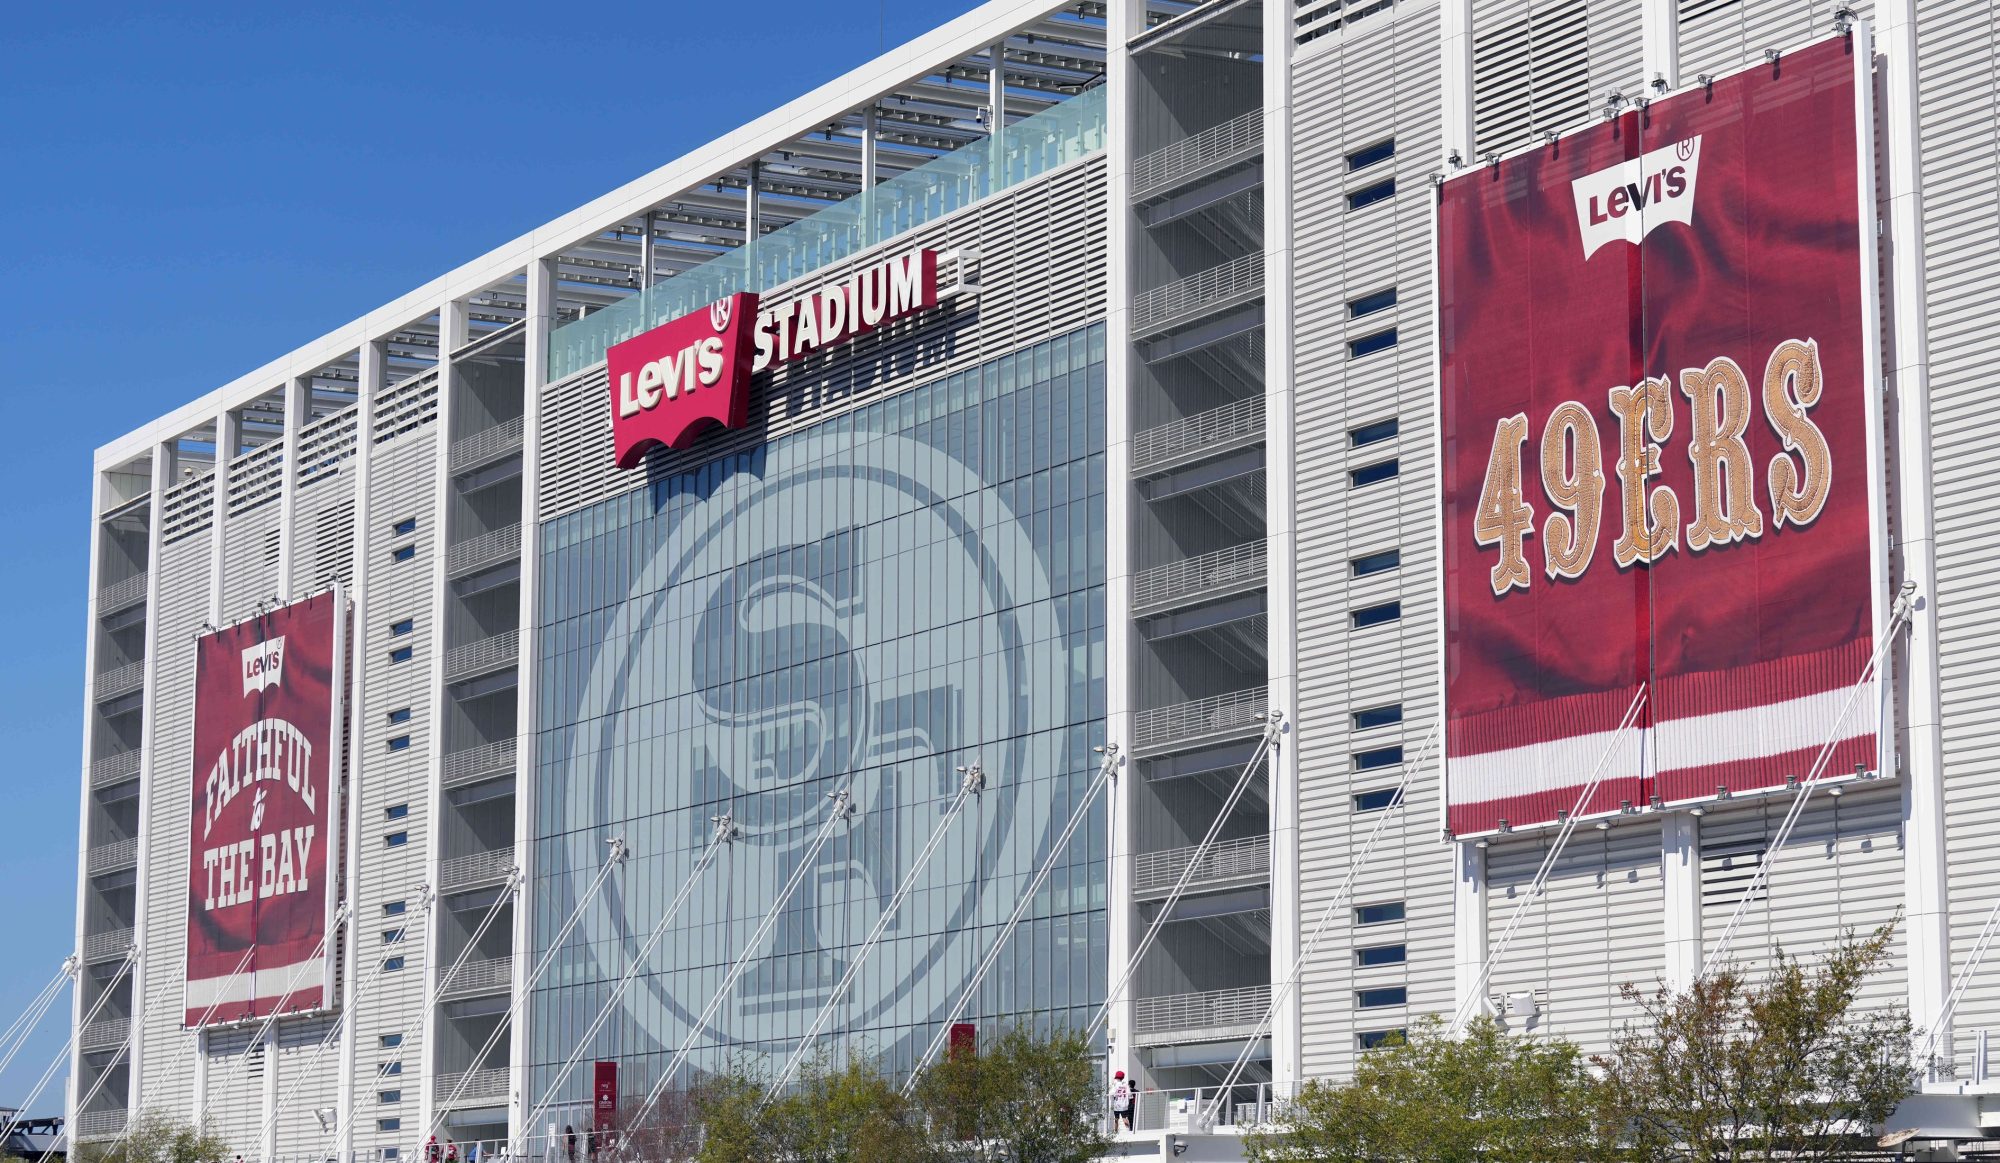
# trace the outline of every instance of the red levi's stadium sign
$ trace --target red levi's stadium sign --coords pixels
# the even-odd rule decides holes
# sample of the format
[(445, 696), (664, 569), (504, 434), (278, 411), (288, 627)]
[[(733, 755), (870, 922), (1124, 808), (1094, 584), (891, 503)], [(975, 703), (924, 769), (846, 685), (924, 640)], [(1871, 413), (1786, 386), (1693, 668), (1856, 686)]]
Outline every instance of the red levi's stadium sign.
[(760, 311), (758, 294), (739, 292), (607, 349), (616, 464), (631, 469), (655, 446), (683, 447), (711, 423), (740, 428), (747, 420), (751, 376), (771, 366), (817, 352), (938, 304), (937, 252), (921, 249), (868, 264), (838, 281), (810, 291), (775, 308)]
[(1873, 184), (1862, 171), (1868, 92), (1856, 84), (1859, 36), (1825, 41), (1452, 178), (1440, 188), (1439, 223), (1447, 825), (1457, 836), (1554, 821), (1600, 776), (1585, 815), (1701, 799), (1803, 779), (1831, 739), (1830, 775), (1879, 768), (1880, 683), (1857, 690), (1886, 607), (1874, 255), (1861, 226), (1873, 218)]
[(185, 1024), (191, 1027), (330, 1005), (337, 865), (329, 859), (339, 843), (338, 771), (345, 671), (345, 603), (338, 588), (198, 639), (188, 891)]

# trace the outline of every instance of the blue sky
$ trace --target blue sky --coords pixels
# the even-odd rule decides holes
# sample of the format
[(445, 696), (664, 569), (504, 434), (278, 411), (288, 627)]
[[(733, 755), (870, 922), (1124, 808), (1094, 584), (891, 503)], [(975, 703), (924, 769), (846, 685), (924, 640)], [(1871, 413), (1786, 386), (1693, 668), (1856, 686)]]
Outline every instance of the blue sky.
[[(0, 667), (0, 731), (8, 828), (0, 845), (0, 889), (10, 946), (0, 964), (0, 1028), (11, 1022), (73, 946), (90, 465), (93, 448), (700, 144), (972, 6), (972, 0), (760, 0), (756, 3), (389, 4), (348, 2), (337, 5), (13, 4), (0, 27), (0, 397), (13, 451), (0, 461), (8, 549), (0, 557), (0, 618), (10, 660)], [(0, 1107), (19, 1104), (67, 1037), (65, 1007), (0, 1077)], [(52, 1084), (34, 1111), (59, 1111), (62, 1091)]]

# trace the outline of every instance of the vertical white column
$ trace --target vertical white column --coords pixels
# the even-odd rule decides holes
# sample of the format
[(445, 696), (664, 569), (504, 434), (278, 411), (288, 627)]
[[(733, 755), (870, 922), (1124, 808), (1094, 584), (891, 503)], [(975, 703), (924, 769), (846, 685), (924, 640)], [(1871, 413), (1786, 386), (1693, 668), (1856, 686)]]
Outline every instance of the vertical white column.
[[(1107, 147), (1108, 180), (1106, 346), (1106, 712), (1106, 742), (1130, 747), (1132, 715), (1131, 527), (1134, 498), (1131, 483), (1131, 436), (1132, 352), (1129, 321), (1131, 244), (1130, 175), (1132, 156), (1132, 58), (1125, 46), (1130, 37), (1145, 28), (1145, 0), (1112, 0), (1107, 11)], [(1107, 991), (1126, 963), (1135, 937), (1131, 890), (1136, 835), (1133, 820), (1135, 767), (1120, 768), (1107, 790)], [(1122, 1069), (1140, 1079), (1142, 1065), (1129, 1054), (1134, 1008), (1130, 989), (1112, 1007), (1108, 1020), (1108, 1069)]]
[(547, 382), (548, 355), (556, 310), (553, 258), (532, 261), (527, 269), (521, 541), (515, 816), (515, 866), (522, 871), (522, 887), (516, 896), (513, 911), (513, 988), (519, 1016), (510, 1029), (509, 1135), (518, 1143), (533, 1131), (525, 1125), (531, 1039), (532, 1008), (523, 994), (534, 955), (531, 923), (536, 894), (532, 875), (536, 760), (535, 735), (538, 682), (539, 532), (538, 508), (541, 390)]
[(241, 422), (237, 411), (225, 410), (215, 419), (215, 445), (212, 490), (213, 515), (211, 537), (208, 620), (217, 627), (223, 627), (225, 619), (245, 612), (225, 610), (223, 603), (224, 569), (230, 474), (233, 460), (240, 443)]
[[(439, 442), (434, 476), (431, 538), (435, 548), (429, 612), (431, 644), (427, 682), (427, 736), (430, 741), (424, 819), (433, 839), (425, 851), (424, 893), (416, 905), (423, 917), (423, 964), (427, 982), (447, 963), (440, 937), (441, 901), (435, 890), (440, 881), (444, 803), (442, 787), (445, 740), (444, 731), (449, 701), (444, 678), (448, 628), (449, 582), (446, 566), (452, 531), (450, 519), (454, 480), (449, 456), (456, 433), (456, 369), (451, 353), (469, 341), (468, 307), (463, 300), (453, 300), (440, 307), (439, 325), (438, 402), (436, 429)], [(436, 1030), (442, 1015), (439, 1008), (430, 1009), (420, 1034), (424, 1055), (419, 1062), (417, 1092), (420, 1127), (430, 1127), (432, 1106), (437, 1100), (428, 1050), (437, 1043)]]
[(288, 379), (284, 399), (284, 453), (281, 472), (280, 527), (276, 593), (280, 599), (289, 601), (293, 596), (292, 576), (295, 568), (298, 537), (298, 504), (301, 432), (310, 414), (311, 400), (311, 376)]
[[(357, 397), (353, 546), (349, 654), (350, 732), (346, 748), (349, 794), (342, 799), (348, 863), (345, 931), (341, 936), (346, 948), (341, 994), (343, 1006), (354, 1006), (360, 967), (359, 885), (362, 877), (361, 813), (366, 783), (366, 739), (365, 686), (370, 670), (370, 651), (368, 579), (373, 567), (370, 554), (374, 405), (386, 382), (386, 350), (381, 342), (365, 337), (358, 354), (359, 378)], [(336, 1149), (343, 1160), (351, 1155), (354, 1131), (353, 1113), (357, 1102), (355, 1023), (351, 1017), (344, 1027), (338, 1094), (342, 1135)], [(437, 843), (433, 827), (429, 842)]]
[[(761, 212), (760, 199), (761, 163), (753, 161), (750, 165), (744, 192), (745, 213), (745, 245), (761, 237)], [(535, 318), (533, 303), (528, 308), (528, 346), (531, 352), (535, 341)], [(532, 385), (545, 382), (531, 369), (528, 382)], [(531, 268), (529, 280), (532, 293), (535, 276)], [(554, 300), (551, 295), (547, 304), (552, 313)], [(548, 328), (544, 327), (543, 338), (545, 343)]]
[(276, 1160), (276, 1115), (279, 1101), (279, 1023), (273, 1023), (264, 1029), (262, 1037), (264, 1071), (262, 1079), (261, 1126), (259, 1149), (262, 1161)]
[[(1930, 423), (1925, 257), (1915, 0), (1879, 0), (1874, 41), (1884, 107), (1877, 121), (1887, 133), (1880, 152), (1888, 164), (1876, 191), (1882, 227), (1887, 236), (1891, 366), (1885, 368), (1885, 418), (1892, 449), (1897, 535), (1891, 567), (1898, 581), (1915, 583), (1917, 599), (1895, 677), (1905, 718), (1894, 735), (1903, 764), (1904, 810), (1905, 930), (1908, 955), (1908, 1004), (1915, 1024), (1933, 1029), (1941, 1018), (1950, 983), (1949, 906), (1945, 844), (1936, 571)], [(1865, 22), (1856, 28), (1856, 45), (1868, 46), (1870, 29)], [(1947, 1056), (1954, 1046), (1948, 1029), (1938, 1043)]]
[[(1265, 305), (1265, 452), (1267, 563), (1267, 668), (1271, 707), (1294, 716), (1297, 706), (1296, 474), (1294, 441), (1293, 258), (1291, 63), (1294, 28), (1285, 11), (1272, 4), (1265, 9), (1263, 37)], [(1273, 985), (1279, 987), (1299, 954), (1299, 942), (1298, 723), (1272, 747), (1269, 769), (1271, 936), (1270, 962)], [(1273, 1078), (1282, 1089), (1299, 1081), (1302, 1055), (1301, 990), (1291, 988), (1273, 1016), (1270, 1043)]]
[(990, 183), (988, 193), (996, 192), (1001, 189), (1005, 179), (1004, 137), (1007, 126), (1005, 103), (1005, 37), (989, 46), (990, 64), (988, 90), (988, 101), (990, 121), (989, 134), (992, 147), (989, 156)]
[(1451, 846), (1454, 863), (1454, 1005), (1461, 1010), (1483, 989), (1478, 981), (1488, 947), (1488, 912), (1486, 866), (1486, 850), (1475, 843), (1460, 841)]
[[(150, 816), (155, 782), (153, 755), (155, 738), (157, 662), (162, 650), (159, 619), (161, 584), (160, 560), (163, 543), (164, 492), (176, 480), (173, 442), (156, 445), (152, 450), (148, 510), (146, 638), (141, 718), (139, 820), (134, 899), (134, 940), (143, 950), (148, 930), (152, 824)], [(134, 1017), (134, 1041), (128, 1053), (130, 1093), (127, 1117), (138, 1113), (133, 1107), (140, 1095), (145, 1062), (144, 1020)], [(144, 959), (131, 970), (132, 997), (140, 1008), (148, 990), (167, 980), (164, 973), (155, 978)], [(86, 968), (80, 965), (74, 996), (80, 1018)], [(90, 665), (94, 668), (97, 630), (93, 597), (91, 632)], [(81, 825), (88, 845), (89, 791), (86, 779), (84, 810)], [(94, 708), (87, 707), (85, 719), (87, 733)], [(96, 570), (96, 554), (93, 548), (92, 570)]]
[(1678, 46), (1678, 13), (1674, 0), (1642, 0), (1642, 53), (1645, 90), (1648, 96), (1679, 87)]
[(1665, 814), (1661, 820), (1662, 843), (1664, 979), (1669, 988), (1681, 990), (1691, 986), (1700, 972), (1704, 957), (1700, 886), (1699, 819), (1684, 810)]
[(1451, 155), (1457, 154), (1463, 164), (1470, 164), (1474, 157), (1473, 106), (1472, 0), (1440, 0), (1441, 52), (1440, 66), (1441, 96), (1441, 158), (1449, 167)]
[(877, 164), (878, 160), (878, 123), (876, 105), (870, 104), (862, 113), (860, 194), (863, 217), (863, 244), (868, 245), (877, 242), (873, 212), (875, 187), (878, 182)]

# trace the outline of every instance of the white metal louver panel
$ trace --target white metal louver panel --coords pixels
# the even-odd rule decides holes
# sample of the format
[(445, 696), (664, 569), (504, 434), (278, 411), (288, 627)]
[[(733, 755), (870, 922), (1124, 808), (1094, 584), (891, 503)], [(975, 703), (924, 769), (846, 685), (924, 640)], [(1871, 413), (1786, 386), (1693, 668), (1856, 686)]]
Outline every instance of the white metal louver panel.
[(1677, 0), (1678, 40), (1680, 77), (1683, 84), (1692, 83), (1701, 74), (1721, 75), (1762, 61), (1766, 50), (1782, 50), (1832, 31), (1835, 11), (1844, 5), (1865, 18), (1873, 15), (1870, 0)]
[(179, 1004), (185, 980), (186, 881), (181, 873), (188, 850), (193, 778), (192, 746), (195, 636), (208, 616), (212, 537), (202, 532), (162, 548), (160, 560), (159, 598), (150, 648), (154, 655), (153, 721), (147, 816), (140, 822), (149, 863), (162, 874), (141, 876), (144, 916), (145, 983), (148, 993), (165, 996), (147, 1020), (141, 1066), (142, 1086), (154, 1087), (156, 1105), (184, 1110), (193, 1097), (190, 1069), (193, 1057), (181, 1028), (183, 1013)]
[[(887, 253), (916, 247), (975, 253), (978, 291), (913, 321), (863, 336), (822, 357), (773, 368), (752, 388), (749, 425), (736, 431), (712, 433), (684, 453), (653, 453), (642, 471), (622, 471), (613, 465), (607, 383), (602, 365), (543, 389), (538, 519), (543, 521), (726, 454), (808, 426), (880, 398), (933, 380), (1042, 339), (1087, 325), (1103, 316), (1107, 283), (1102, 229), (1107, 197), (1103, 155), (1096, 155), (994, 196), (798, 282), (796, 290), (819, 285)], [(768, 303), (782, 303), (794, 290), (782, 287), (766, 294)]]
[[(250, 1025), (215, 1031), (209, 1038), (205, 1067), (208, 1091), (207, 1120), (215, 1134), (222, 1138), (232, 1152), (251, 1158), (259, 1153), (258, 1147), (265, 1110), (264, 1085), (267, 1047), (256, 1039), (257, 1026)], [(191, 1055), (183, 1066), (192, 1066)]]
[(277, 594), (277, 568), (275, 535), (279, 529), (281, 510), (277, 505), (265, 504), (227, 520), (224, 532), (223, 598), (222, 611), (224, 625), (251, 615), (258, 602), (266, 602)]
[[(2000, 148), (1992, 129), (2000, 114), (2000, 12), (1986, 0), (1918, 0), (1917, 45), (1929, 350), (1930, 425), (1938, 590), (1938, 629), (1942, 651), (1943, 771), (1952, 972), (1961, 970), (1987, 912), (2000, 897), (2000, 864), (1992, 843), (2000, 828), (2000, 642), (2000, 591), (1993, 585), (1989, 545), (1991, 516), (2000, 497), (1990, 466), (2000, 454), (2000, 433), (1992, 423), (1993, 367), (2000, 362), (2000, 338), (1992, 324), (1993, 271), (2000, 266), (2000, 225), (1992, 211), (2000, 186)], [(1972, 979), (1954, 1020), (1959, 1077), (1968, 1077), (1974, 1030), (2000, 1030), (2000, 950), (1995, 950)]]
[[(1435, 720), (1435, 615), (1429, 582), (1434, 536), (1430, 500), (1436, 450), (1430, 431), (1431, 169), (1439, 150), (1438, 13), (1434, 6), (1398, 6), (1391, 15), (1319, 42), (1296, 60), (1293, 82), (1296, 555), (1298, 605), (1299, 871), (1301, 925), (1308, 928), (1329, 907), (1377, 816), (1354, 811), (1353, 794), (1395, 783), (1393, 771), (1355, 771), (1355, 753), (1400, 744), (1412, 758)], [(1450, 851), (1438, 842), (1438, 785), (1434, 765), (1418, 777), (1300, 983), (1305, 1075), (1343, 1075), (1352, 1068), (1358, 1034), (1405, 1026), (1421, 1013), (1448, 1011), (1452, 1003), (1452, 867)], [(1359, 580), (1350, 575), (1351, 558), (1383, 549), (1400, 549), (1402, 567)], [(1396, 197), (1350, 212), (1343, 193), (1394, 174)], [(1360, 1010), (1355, 991), (1377, 985), (1405, 985), (1407, 1006)], [(1403, 603), (1399, 622), (1356, 631), (1352, 609), (1389, 601)], [(1355, 962), (1356, 947), (1398, 944), (1407, 950), (1405, 965), (1363, 968)], [(1392, 287), (1398, 292), (1394, 309), (1350, 321), (1348, 300)], [(1394, 417), (1401, 428), (1395, 439), (1350, 449), (1349, 429)], [(1396, 348), (1353, 360), (1347, 341), (1392, 326), (1398, 331)], [(1395, 159), (1349, 173), (1348, 152), (1393, 136)], [(1403, 921), (1357, 927), (1353, 905), (1403, 901)], [(1353, 711), (1400, 703), (1402, 724), (1355, 732)], [(1400, 476), (1355, 490), (1347, 471), (1394, 457)]]
[(1585, 123), (1610, 91), (1629, 91), (1641, 79), (1638, 30), (1641, 23), (1639, 0), (1474, 0), (1472, 20), (1474, 141), (1479, 154), (1511, 151), (1543, 133), (1565, 131)]

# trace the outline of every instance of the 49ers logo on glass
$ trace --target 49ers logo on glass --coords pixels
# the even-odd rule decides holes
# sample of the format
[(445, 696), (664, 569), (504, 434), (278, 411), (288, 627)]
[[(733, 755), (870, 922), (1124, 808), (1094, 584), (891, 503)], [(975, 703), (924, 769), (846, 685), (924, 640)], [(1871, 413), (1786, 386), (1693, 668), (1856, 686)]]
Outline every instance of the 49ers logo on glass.
[(773, 365), (810, 355), (937, 304), (937, 252), (919, 249), (870, 264), (841, 279), (760, 312), (756, 293), (740, 292), (607, 349), (616, 464), (631, 469), (654, 447), (682, 448), (711, 423), (736, 428), (747, 422), (751, 376)]

